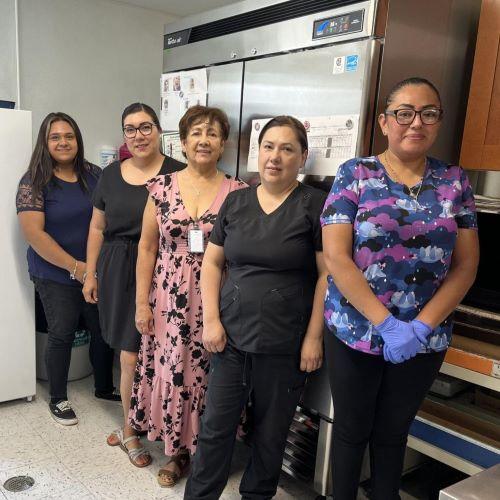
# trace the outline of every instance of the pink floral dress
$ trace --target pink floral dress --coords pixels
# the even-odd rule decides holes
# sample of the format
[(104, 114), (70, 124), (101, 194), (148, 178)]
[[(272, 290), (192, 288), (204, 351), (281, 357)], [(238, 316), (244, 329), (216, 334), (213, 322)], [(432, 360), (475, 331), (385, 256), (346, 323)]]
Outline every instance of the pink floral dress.
[[(180, 451), (187, 450), (193, 455), (196, 449), (200, 416), (203, 411), (209, 364), (208, 354), (202, 345), (202, 308), (199, 281), (203, 254), (189, 253), (187, 236), (194, 223), (183, 204), (178, 187), (177, 172), (169, 175), (159, 176), (148, 182), (147, 187), (157, 207), (156, 216), (160, 231), (159, 248), (150, 293), (150, 302), (154, 316), (155, 336), (142, 336), (134, 380), (129, 417), (130, 423), (135, 429), (145, 431), (149, 440), (163, 440), (165, 444), (165, 454), (169, 456), (177, 455)], [(230, 192), (247, 186), (242, 182), (226, 175), (216, 197), (211, 205), (198, 221), (198, 226), (203, 230), (205, 248), (222, 203)]]

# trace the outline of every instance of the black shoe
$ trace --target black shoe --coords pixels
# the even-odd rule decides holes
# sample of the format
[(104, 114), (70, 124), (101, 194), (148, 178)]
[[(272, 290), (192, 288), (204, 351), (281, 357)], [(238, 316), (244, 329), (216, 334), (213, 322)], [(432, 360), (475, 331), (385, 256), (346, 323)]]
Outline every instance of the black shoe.
[(110, 392), (104, 392), (95, 390), (95, 396), (96, 398), (108, 401), (117, 402), (121, 402), (121, 397), (120, 393), (116, 390), (114, 390)]
[(49, 402), (49, 407), (51, 414), (55, 421), (63, 425), (69, 426), (70, 425), (74, 425), (78, 423), (78, 419), (70, 404), (68, 400), (62, 400), (55, 404)]

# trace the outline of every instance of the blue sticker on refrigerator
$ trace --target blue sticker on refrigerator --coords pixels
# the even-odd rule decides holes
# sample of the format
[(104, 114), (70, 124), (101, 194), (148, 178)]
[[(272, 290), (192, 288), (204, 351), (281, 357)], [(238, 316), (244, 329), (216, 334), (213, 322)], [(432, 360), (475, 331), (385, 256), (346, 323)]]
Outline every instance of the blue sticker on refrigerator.
[(358, 55), (347, 55), (345, 61), (345, 70), (348, 71), (356, 71), (358, 67), (359, 57)]

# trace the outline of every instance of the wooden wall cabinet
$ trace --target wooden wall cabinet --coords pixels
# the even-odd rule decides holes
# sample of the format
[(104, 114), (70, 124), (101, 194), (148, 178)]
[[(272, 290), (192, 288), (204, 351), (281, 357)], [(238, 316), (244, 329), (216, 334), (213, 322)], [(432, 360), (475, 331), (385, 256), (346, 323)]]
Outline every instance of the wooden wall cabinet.
[(481, 10), (475, 54), (465, 125), (461, 148), (460, 164), (466, 169), (485, 170), (500, 170), (500, 0), (483, 0)]

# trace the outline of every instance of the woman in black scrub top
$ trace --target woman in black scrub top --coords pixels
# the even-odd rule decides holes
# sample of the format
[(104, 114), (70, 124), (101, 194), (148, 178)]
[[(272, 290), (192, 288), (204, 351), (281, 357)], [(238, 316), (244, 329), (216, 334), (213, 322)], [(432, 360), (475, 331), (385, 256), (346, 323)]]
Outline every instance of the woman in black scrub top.
[[(184, 497), (190, 500), (219, 498), (227, 482), (236, 432), (242, 410), (251, 389), (253, 395), (254, 427), (251, 456), (240, 485), (240, 493), (244, 499), (269, 499), (276, 493), (287, 434), (305, 381), (306, 373), (318, 369), (322, 362), (323, 300), (326, 288), (326, 272), (323, 260), (319, 217), (327, 194), (295, 180), (307, 157), (307, 136), (303, 125), (293, 117), (278, 116), (264, 126), (259, 137), (259, 171), (262, 183), (258, 186), (230, 193), (220, 210), (203, 261), (201, 280), (204, 325), (203, 342), (206, 349), (212, 353), (209, 383), (196, 453)], [(227, 279), (220, 291), (223, 270), (227, 264)]]
[(87, 273), (82, 292), (87, 302), (98, 304), (103, 339), (114, 349), (119, 350), (121, 371), (120, 389), (124, 414), (124, 427), (109, 434), (107, 441), (108, 445), (117, 446), (126, 451), (132, 464), (137, 467), (145, 467), (151, 463), (151, 456), (141, 445), (135, 431), (128, 423), (128, 413), (130, 405), (132, 385), (141, 337), (135, 325), (135, 273), (138, 243), (142, 228), (142, 219), (148, 195), (145, 182), (157, 175), (171, 173), (186, 167), (181, 163), (160, 153), (161, 128), (157, 115), (150, 106), (140, 103), (133, 103), (125, 108), (122, 115), (122, 130), (126, 144), (132, 156), (122, 162), (117, 161), (105, 168), (93, 195), (94, 205), (87, 246)]

